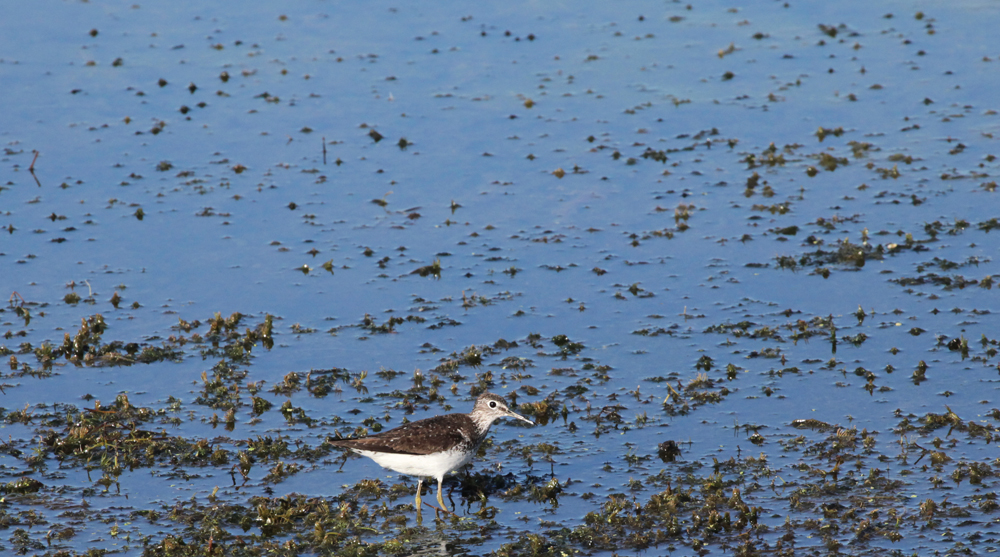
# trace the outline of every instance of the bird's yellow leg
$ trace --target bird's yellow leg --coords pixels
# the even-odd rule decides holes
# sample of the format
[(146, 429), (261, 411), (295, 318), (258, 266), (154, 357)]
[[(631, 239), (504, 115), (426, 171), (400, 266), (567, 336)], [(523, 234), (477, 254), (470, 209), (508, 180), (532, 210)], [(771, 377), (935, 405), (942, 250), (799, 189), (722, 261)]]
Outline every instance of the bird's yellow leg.
[(443, 510), (447, 510), (443, 501), (442, 494), (442, 483), (440, 479), (438, 483), (438, 488), (437, 499), (441, 509)]
[(421, 477), (418, 481), (418, 486), (416, 492), (416, 510), (419, 514), (421, 510), (421, 501), (422, 481)]

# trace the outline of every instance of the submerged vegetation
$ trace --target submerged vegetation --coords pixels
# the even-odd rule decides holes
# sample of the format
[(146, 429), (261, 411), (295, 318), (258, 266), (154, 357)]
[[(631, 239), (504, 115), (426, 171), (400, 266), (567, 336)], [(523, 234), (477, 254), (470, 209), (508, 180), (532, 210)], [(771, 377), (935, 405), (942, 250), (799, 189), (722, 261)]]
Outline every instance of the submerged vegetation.
[[(990, 446), (1000, 437), (1000, 410), (993, 409), (986, 420), (966, 420), (945, 405), (943, 413), (896, 413), (897, 425), (885, 433), (807, 418), (769, 426), (741, 424), (733, 431), (756, 449), (722, 460), (691, 459), (686, 444), (669, 442), (652, 449), (632, 446), (603, 466), (602, 477), (629, 479), (601, 497), (592, 492), (596, 487), (559, 472), (563, 463), (574, 461), (575, 444), (662, 426), (748, 389), (751, 377), (765, 378), (767, 398), (805, 370), (793, 367), (761, 373), (703, 356), (690, 364), (691, 380), (682, 369), (651, 378), (622, 396), (601, 394), (617, 371), (592, 359), (588, 346), (565, 335), (504, 340), (442, 356), (438, 369), (410, 376), (386, 370), (374, 376), (338, 368), (289, 373), (269, 389), (249, 381), (256, 348), (273, 347), (273, 317), (251, 326), (240, 313), (224, 319), (217, 314), (203, 323), (181, 321), (170, 341), (174, 358), (127, 364), (171, 366), (193, 354), (211, 368), (202, 374), (201, 390), (190, 410), (171, 395), (161, 407), (136, 407), (124, 393), (109, 403), (39, 405), (1, 414), (4, 424), (28, 427), (35, 437), (6, 442), (2, 448), (26, 475), (3, 485), (8, 526), (28, 521), (26, 505), (54, 505), (70, 491), (88, 499), (121, 498), (144, 469), (168, 480), (228, 477), (209, 494), (186, 501), (138, 508), (126, 501), (90, 511), (114, 526), (107, 534), (148, 555), (263, 555), (272, 553), (403, 554), (428, 543), (427, 531), (413, 522), (412, 481), (392, 483), (370, 478), (326, 496), (304, 493), (274, 496), (274, 488), (294, 477), (332, 467), (336, 452), (324, 440), (329, 435), (358, 435), (379, 431), (402, 413), (458, 407), (479, 391), (514, 384), (509, 400), (546, 430), (537, 441), (488, 439), (479, 457), (506, 461), (514, 469), (467, 471), (446, 479), (446, 490), (462, 514), (434, 519), (445, 532), (479, 532), (459, 544), (473, 547), (489, 537), (502, 540), (497, 555), (540, 555), (619, 550), (728, 548), (738, 554), (789, 553), (815, 536), (828, 551), (902, 541), (946, 517), (996, 511), (995, 498), (975, 496), (950, 501), (943, 484), (984, 486), (1000, 473), (992, 460), (971, 459), (961, 447)], [(95, 313), (69, 341), (83, 351), (23, 351), (16, 370), (57, 369), (63, 358), (80, 367), (113, 365), (112, 332)], [(836, 354), (837, 323), (832, 317), (763, 327), (749, 322), (708, 326), (703, 335), (724, 335), (743, 342), (780, 345), (820, 336)], [(547, 514), (572, 502), (592, 507), (576, 521), (545, 520), (541, 529), (516, 537), (502, 521), (505, 506), (526, 504)], [(321, 399), (350, 393), (374, 404), (366, 411), (312, 415), (302, 407), (303, 397)], [(318, 435), (240, 433), (275, 414)], [(983, 337), (981, 354), (964, 341), (954, 343), (956, 351), (985, 363), (995, 360), (997, 341)], [(73, 543), (78, 530), (51, 526), (54, 517), (37, 517), (60, 540), (55, 547)], [(539, 362), (550, 362), (549, 378), (561, 378), (562, 389), (542, 391)], [(222, 436), (184, 435), (191, 420), (226, 431)], [(909, 494), (925, 481), (930, 493), (914, 503)], [(871, 385), (885, 379), (867, 370), (854, 371)], [(842, 365), (834, 357), (815, 372), (830, 372)], [(35, 547), (38, 537), (25, 533), (19, 547)], [(70, 469), (86, 473), (84, 482), (66, 480)], [(63, 512), (68, 524), (88, 523)], [(871, 316), (859, 308), (857, 324)], [(372, 378), (385, 384), (372, 393)]]

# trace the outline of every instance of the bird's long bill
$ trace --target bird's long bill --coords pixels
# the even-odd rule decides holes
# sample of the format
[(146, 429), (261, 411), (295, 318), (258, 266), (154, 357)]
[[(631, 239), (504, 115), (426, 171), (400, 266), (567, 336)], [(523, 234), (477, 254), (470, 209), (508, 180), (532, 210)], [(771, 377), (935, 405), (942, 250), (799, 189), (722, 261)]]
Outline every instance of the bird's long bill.
[(521, 415), (507, 409), (507, 416), (515, 418), (525, 422), (531, 425), (536, 425), (531, 420)]

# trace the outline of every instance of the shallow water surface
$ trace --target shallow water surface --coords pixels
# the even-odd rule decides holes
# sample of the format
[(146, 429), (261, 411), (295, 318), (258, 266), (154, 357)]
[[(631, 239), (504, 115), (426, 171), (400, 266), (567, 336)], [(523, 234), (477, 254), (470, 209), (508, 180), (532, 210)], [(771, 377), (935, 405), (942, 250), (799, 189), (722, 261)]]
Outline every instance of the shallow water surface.
[[(602, 555), (630, 551), (844, 554), (984, 552), (995, 546), (998, 405), (997, 240), (997, 7), (990, 2), (690, 3), (435, 3), (243, 2), (240, 7), (43, 1), (12, 4), (0, 25), (0, 81), (6, 84), (0, 165), (0, 273), (9, 301), (0, 311), (2, 465), (0, 547), (22, 554), (397, 554)], [(471, 467), (446, 479), (447, 502), (457, 517), (413, 510), (415, 482), (329, 446), (327, 437), (369, 433), (446, 412), (467, 412), (484, 389), (504, 395), (538, 425), (498, 422)]]

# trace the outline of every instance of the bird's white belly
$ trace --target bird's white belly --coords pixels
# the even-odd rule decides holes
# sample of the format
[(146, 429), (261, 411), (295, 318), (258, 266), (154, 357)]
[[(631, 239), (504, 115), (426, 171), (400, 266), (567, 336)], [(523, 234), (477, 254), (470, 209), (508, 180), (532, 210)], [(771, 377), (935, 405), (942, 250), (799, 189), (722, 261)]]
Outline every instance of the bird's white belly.
[(465, 452), (458, 450), (447, 451), (425, 455), (400, 454), (376, 452), (356, 449), (352, 449), (356, 453), (370, 458), (383, 467), (399, 473), (424, 477), (433, 477), (440, 479), (449, 472), (456, 470), (469, 462), (475, 452)]

